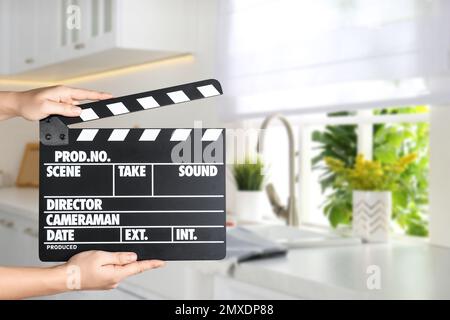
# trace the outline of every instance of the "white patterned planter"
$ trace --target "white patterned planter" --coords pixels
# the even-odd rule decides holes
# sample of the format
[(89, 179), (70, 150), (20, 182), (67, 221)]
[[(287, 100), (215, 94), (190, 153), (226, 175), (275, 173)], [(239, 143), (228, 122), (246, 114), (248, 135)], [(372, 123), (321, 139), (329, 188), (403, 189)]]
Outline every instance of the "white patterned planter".
[(258, 222), (262, 220), (263, 206), (265, 198), (265, 193), (262, 191), (237, 191), (235, 194), (235, 200), (234, 213), (238, 221), (254, 222)]
[(354, 235), (359, 237), (368, 242), (387, 242), (389, 238), (389, 224), (392, 211), (392, 196), (390, 191), (379, 192), (373, 191), (358, 191), (354, 190), (353, 195), (352, 230)]

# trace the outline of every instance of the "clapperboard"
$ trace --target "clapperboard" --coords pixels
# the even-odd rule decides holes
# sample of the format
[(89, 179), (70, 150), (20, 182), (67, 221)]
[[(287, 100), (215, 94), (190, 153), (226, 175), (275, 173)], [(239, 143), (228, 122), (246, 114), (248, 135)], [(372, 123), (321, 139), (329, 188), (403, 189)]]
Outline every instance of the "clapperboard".
[(225, 130), (220, 128), (104, 129), (95, 128), (81, 129), (67, 127), (72, 124), (141, 111), (216, 96), (223, 93), (218, 80), (206, 80), (197, 82), (80, 105), (83, 110), (80, 117), (51, 116), (40, 121), (39, 253), (41, 261), (65, 261), (78, 252), (89, 250), (122, 251), (135, 251), (140, 259), (187, 260), (211, 260), (222, 259), (225, 254)]

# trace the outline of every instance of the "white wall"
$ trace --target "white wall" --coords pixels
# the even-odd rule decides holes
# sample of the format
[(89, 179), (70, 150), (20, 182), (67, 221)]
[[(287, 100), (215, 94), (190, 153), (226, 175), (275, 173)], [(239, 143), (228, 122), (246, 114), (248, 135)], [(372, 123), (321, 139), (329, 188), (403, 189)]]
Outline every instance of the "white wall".
[(448, 147), (448, 140), (450, 136), (450, 127), (448, 124), (450, 117), (450, 108), (447, 106), (432, 106), (430, 124), (431, 122), (430, 137), (430, 179), (429, 183), (430, 203), (430, 243), (441, 246), (450, 247), (450, 208), (449, 204), (450, 188), (450, 150)]
[[(123, 72), (113, 76), (103, 77), (68, 84), (67, 85), (111, 92), (115, 97), (203, 79), (216, 77), (214, 62), (216, 39), (215, 35), (216, 25), (216, 2), (208, 0), (199, 0), (199, 20), (197, 24), (197, 49), (194, 54), (193, 58), (176, 59), (172, 61), (157, 63), (132, 72)], [(220, 127), (221, 125), (217, 117), (215, 106), (220, 97), (174, 106), (118, 117), (98, 121), (95, 125), (90, 123), (82, 126), (111, 127), (192, 127), (195, 120), (202, 120), (205, 127)], [(27, 142), (38, 141), (38, 124), (20, 119), (12, 119), (0, 123), (0, 169), (15, 179), (18, 171), (24, 147)], [(25, 90), (32, 87), (38, 87), (40, 84), (19, 84), (11, 82), (0, 81), (0, 90)]]

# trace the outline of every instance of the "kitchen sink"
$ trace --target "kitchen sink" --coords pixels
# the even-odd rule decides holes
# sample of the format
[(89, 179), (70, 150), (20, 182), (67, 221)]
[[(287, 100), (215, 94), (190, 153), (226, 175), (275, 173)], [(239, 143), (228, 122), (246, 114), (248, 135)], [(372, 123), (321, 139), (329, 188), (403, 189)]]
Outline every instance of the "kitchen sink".
[(342, 234), (333, 231), (319, 230), (315, 228), (303, 227), (294, 228), (296, 227), (273, 225), (249, 225), (242, 227), (266, 239), (277, 243), (289, 248), (298, 248), (321, 247), (334, 246), (355, 245), (363, 243), (360, 238)]

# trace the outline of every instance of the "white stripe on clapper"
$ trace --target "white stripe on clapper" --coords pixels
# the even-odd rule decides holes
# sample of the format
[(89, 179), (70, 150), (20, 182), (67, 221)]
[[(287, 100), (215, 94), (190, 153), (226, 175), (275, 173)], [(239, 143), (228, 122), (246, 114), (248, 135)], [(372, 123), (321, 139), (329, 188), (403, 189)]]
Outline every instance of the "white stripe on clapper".
[(219, 91), (212, 85), (207, 85), (198, 87), (197, 88), (205, 98), (208, 97), (219, 95), (220, 95)]
[(174, 103), (178, 103), (190, 101), (190, 100), (185, 93), (181, 90), (177, 91), (167, 93), (167, 94)]
[(77, 141), (93, 141), (96, 135), (99, 130), (97, 129), (82, 129), (77, 139)]
[(88, 109), (83, 109), (81, 113), (80, 117), (83, 121), (87, 121), (97, 119), (99, 118), (97, 114), (94, 112), (92, 108), (86, 108)]
[(153, 108), (158, 107), (160, 106), (156, 100), (151, 96), (147, 97), (137, 99), (138, 103), (145, 109), (149, 109)]
[(155, 141), (159, 134), (161, 130), (162, 129), (145, 129), (139, 139), (139, 141)]
[(130, 112), (122, 102), (118, 102), (116, 103), (108, 104), (107, 106), (110, 111), (115, 115), (118, 115)]
[(202, 139), (200, 140), (205, 141), (216, 141), (220, 136), (222, 132), (222, 129), (207, 129), (204, 133)]
[(191, 132), (191, 129), (175, 129), (172, 134), (170, 141), (184, 141), (188, 139)]
[(130, 130), (128, 129), (114, 129), (108, 139), (108, 141), (124, 141)]

